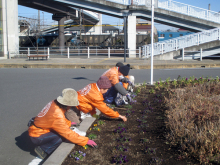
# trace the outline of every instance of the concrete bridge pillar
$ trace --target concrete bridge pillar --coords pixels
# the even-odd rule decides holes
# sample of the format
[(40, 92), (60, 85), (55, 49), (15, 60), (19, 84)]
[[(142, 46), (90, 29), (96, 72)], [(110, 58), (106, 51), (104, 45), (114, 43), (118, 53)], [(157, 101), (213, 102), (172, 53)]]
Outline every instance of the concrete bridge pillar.
[(2, 20), (3, 27), (0, 28), (3, 28), (3, 37), (1, 41), (2, 48), (4, 47), (3, 53), (4, 51), (4, 57), (2, 58), (10, 58), (18, 54), (19, 52), (19, 44), (18, 25), (18, 4), (17, 0), (3, 0), (5, 1), (0, 1), (1, 4), (2, 2), (2, 9), (1, 13), (3, 17)]
[(61, 18), (58, 22), (58, 30), (59, 28), (58, 33), (59, 31), (58, 35), (59, 33), (59, 46), (60, 48), (64, 48), (65, 44), (64, 46), (64, 25), (65, 17)]
[(136, 16), (128, 16), (128, 44), (129, 54), (129, 58), (136, 58)]
[(58, 27), (59, 41), (59, 48), (64, 48), (65, 46), (64, 42), (65, 43), (64, 27), (64, 21), (68, 20), (69, 18), (70, 20), (70, 16), (58, 15), (53, 15), (52, 19), (53, 17), (53, 21), (54, 20), (58, 21)]

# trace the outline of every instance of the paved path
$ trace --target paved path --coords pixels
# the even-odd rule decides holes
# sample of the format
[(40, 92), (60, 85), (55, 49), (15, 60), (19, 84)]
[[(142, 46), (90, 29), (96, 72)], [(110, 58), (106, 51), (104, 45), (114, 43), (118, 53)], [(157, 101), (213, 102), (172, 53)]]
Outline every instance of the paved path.
[[(0, 60), (0, 68), (72, 68), (70, 69), (75, 68), (96, 69), (107, 69), (113, 66), (118, 62), (124, 62), (124, 58), (119, 57), (117, 58), (68, 58), (51, 58), (47, 60), (30, 60), (30, 61), (26, 58), (20, 58), (8, 59)], [(177, 60), (154, 60), (154, 69), (159, 69), (180, 68), (202, 68), (200, 67), (211, 68), (220, 67), (220, 60), (201, 60), (203, 61), (195, 60), (183, 60), (185, 61)], [(151, 60), (135, 58), (127, 58), (125, 64), (129, 63), (130, 64), (132, 69), (150, 69), (151, 67)]]

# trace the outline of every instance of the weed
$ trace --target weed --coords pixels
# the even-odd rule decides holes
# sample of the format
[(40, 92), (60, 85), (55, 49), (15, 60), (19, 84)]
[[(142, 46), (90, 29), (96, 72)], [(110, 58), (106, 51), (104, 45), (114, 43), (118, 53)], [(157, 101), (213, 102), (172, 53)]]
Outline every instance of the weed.
[(105, 122), (101, 120), (99, 120), (98, 123), (98, 125), (105, 125)]
[(88, 137), (90, 140), (96, 139), (97, 137), (97, 135), (95, 134), (89, 134)]
[(150, 94), (154, 94), (155, 92), (155, 91), (152, 87), (149, 91)]

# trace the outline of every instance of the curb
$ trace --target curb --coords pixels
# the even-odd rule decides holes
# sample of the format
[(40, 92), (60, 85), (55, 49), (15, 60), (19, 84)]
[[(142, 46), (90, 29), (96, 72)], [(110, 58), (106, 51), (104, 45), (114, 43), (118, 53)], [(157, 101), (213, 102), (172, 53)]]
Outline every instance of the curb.
[[(70, 152), (75, 146), (75, 144), (66, 142), (62, 142), (60, 146), (51, 154), (43, 164), (46, 165), (61, 165), (66, 158), (67, 156)], [(97, 119), (92, 117), (88, 117), (86, 118), (81, 122), (79, 127), (77, 128), (81, 131), (87, 132), (87, 131), (92, 124), (92, 123)], [(100, 113), (99, 109), (98, 111), (97, 109), (97, 115), (101, 114)]]
[[(82, 65), (81, 63), (80, 65), (74, 64), (0, 64), (0, 68), (49, 68), (68, 69), (108, 69), (116, 65), (113, 64), (111, 65), (102, 65), (86, 64)], [(166, 69), (183, 68), (216, 68), (220, 67), (220, 64), (209, 64), (205, 63), (197, 64), (198, 63), (186, 64), (183, 63), (179, 64), (165, 64), (159, 65), (161, 64), (154, 65), (154, 69)], [(131, 69), (151, 69), (151, 66), (146, 64), (147, 65), (140, 65), (142, 64), (136, 65), (132, 65), (131, 63)]]

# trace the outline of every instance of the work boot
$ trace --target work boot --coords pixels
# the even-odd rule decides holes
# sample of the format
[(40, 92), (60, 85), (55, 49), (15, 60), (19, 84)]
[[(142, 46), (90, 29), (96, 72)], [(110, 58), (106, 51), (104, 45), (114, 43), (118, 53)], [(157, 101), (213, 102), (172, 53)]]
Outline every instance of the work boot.
[(44, 159), (47, 155), (48, 154), (44, 152), (40, 147), (41, 146), (37, 146), (37, 148), (36, 146), (34, 150), (37, 155), (42, 159)]

